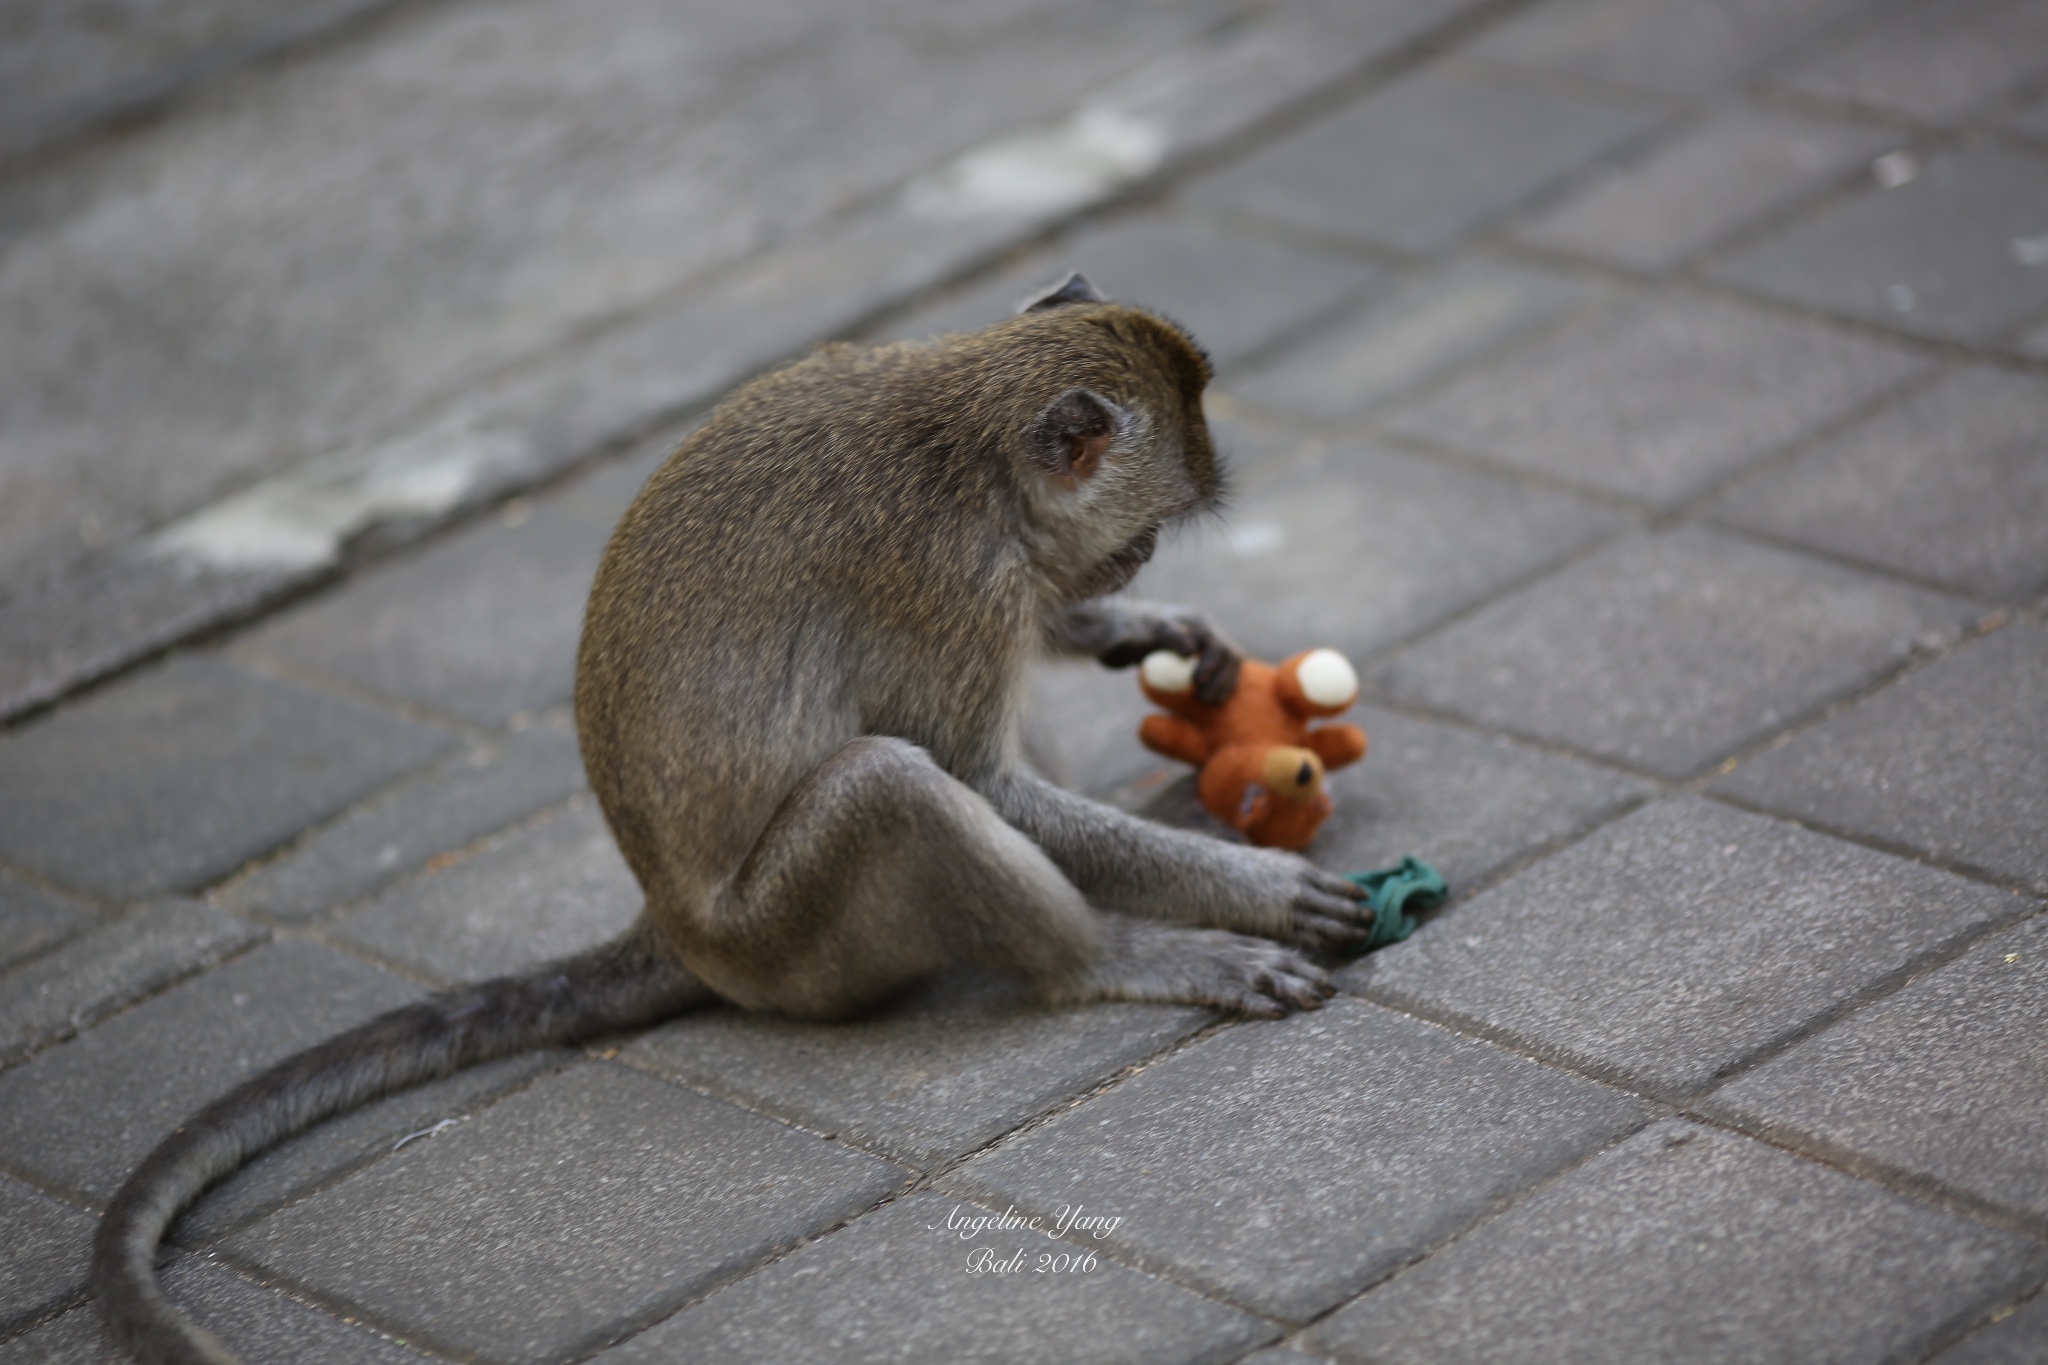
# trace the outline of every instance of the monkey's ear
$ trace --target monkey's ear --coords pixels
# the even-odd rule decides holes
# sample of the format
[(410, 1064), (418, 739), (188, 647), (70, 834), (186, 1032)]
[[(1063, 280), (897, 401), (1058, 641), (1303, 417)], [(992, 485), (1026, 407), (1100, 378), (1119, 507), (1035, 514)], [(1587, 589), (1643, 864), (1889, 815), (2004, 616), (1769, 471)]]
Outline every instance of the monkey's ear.
[(1068, 274), (1065, 279), (1042, 292), (1028, 297), (1019, 304), (1018, 314), (1047, 310), (1071, 304), (1109, 302), (1082, 273), (1075, 271)]
[(1092, 475), (1122, 425), (1122, 412), (1113, 402), (1085, 388), (1071, 388), (1059, 395), (1034, 420), (1030, 433), (1030, 449), (1047, 472), (1064, 482), (1079, 483)]

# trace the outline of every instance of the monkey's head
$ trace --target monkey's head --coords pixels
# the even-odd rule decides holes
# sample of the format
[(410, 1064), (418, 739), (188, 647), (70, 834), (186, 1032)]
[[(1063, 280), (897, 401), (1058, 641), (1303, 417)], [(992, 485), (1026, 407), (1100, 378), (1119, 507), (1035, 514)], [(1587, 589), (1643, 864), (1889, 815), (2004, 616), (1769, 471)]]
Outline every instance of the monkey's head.
[(986, 335), (1000, 336), (1004, 352), (1023, 361), (1014, 372), (1026, 421), (1013, 458), (1022, 495), (1026, 544), (1052, 591), (1070, 601), (1098, 596), (1124, 587), (1150, 558), (1165, 525), (1213, 506), (1221, 494), (1223, 476), (1202, 409), (1202, 393), (1213, 373), (1206, 355), (1182, 329), (1152, 314), (1107, 301), (1076, 273)]

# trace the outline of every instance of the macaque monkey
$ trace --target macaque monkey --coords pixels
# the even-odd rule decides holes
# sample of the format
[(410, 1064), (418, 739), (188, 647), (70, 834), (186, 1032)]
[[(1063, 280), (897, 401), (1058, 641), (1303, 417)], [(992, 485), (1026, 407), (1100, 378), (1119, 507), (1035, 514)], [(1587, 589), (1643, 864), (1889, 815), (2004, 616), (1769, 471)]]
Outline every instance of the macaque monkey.
[(1052, 649), (1126, 666), (1163, 647), (1195, 658), (1198, 691), (1227, 696), (1239, 656), (1196, 612), (1112, 599), (1150, 558), (1163, 527), (1214, 506), (1222, 479), (1201, 408), (1210, 365), (1186, 333), (1155, 315), (1105, 301), (1077, 274), (989, 330), (916, 344), (832, 345), (734, 392), (649, 480), (614, 532), (586, 611), (576, 687), (576, 717), (590, 785), (645, 896), (645, 912), (622, 940), (528, 973), (456, 989), (386, 1015), (275, 1066), (193, 1116), (146, 1159), (108, 1208), (95, 1248), (94, 1285), (116, 1338), (150, 1365), (220, 1365), (234, 1358), (164, 1297), (153, 1272), (159, 1239), (182, 1208), (257, 1153), (331, 1115), (486, 1059), (644, 1026), (715, 1000), (812, 1019), (843, 1018), (958, 963), (1007, 973), (1053, 1004), (1122, 999), (1198, 1004), (1265, 1018), (1319, 1005), (1334, 989), (1302, 949), (1333, 952), (1363, 944), (1373, 917), (1360, 888), (1295, 856), (1156, 825), (1056, 788), (1020, 760), (1020, 715), (1029, 665)]

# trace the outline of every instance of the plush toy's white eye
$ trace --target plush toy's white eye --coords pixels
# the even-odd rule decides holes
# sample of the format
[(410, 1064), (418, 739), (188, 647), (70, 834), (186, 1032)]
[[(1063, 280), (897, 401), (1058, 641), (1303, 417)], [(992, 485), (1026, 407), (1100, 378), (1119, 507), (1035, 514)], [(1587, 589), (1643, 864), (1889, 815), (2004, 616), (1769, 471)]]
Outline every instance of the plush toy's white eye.
[(1358, 681), (1354, 668), (1343, 655), (1332, 649), (1322, 648), (1310, 652), (1302, 661), (1297, 670), (1297, 679), (1304, 695), (1312, 702), (1320, 706), (1347, 706), (1357, 697)]
[(1140, 665), (1144, 681), (1156, 691), (1167, 693), (1184, 693), (1192, 690), (1196, 661), (1167, 650), (1156, 650), (1145, 657)]

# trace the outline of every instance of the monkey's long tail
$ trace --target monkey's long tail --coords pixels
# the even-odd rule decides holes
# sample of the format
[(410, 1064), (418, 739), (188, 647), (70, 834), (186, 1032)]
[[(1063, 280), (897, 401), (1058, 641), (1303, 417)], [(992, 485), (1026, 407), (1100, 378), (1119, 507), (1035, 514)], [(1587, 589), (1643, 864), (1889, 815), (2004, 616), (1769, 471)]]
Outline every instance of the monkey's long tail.
[(145, 1158), (110, 1204), (95, 1238), (91, 1280), (116, 1341), (147, 1365), (235, 1365), (235, 1358), (216, 1337), (183, 1316), (163, 1292), (155, 1275), (156, 1248), (173, 1220), (208, 1188), (266, 1149), (328, 1118), (388, 1094), (491, 1059), (650, 1024), (715, 998), (701, 980), (647, 942), (644, 927), (608, 945), (525, 973), (458, 988), (375, 1019), (271, 1067), (196, 1113)]

